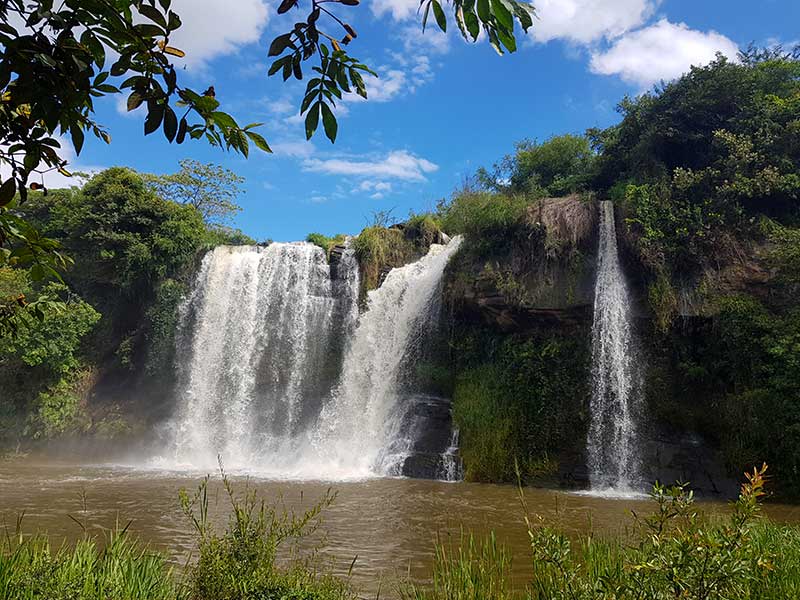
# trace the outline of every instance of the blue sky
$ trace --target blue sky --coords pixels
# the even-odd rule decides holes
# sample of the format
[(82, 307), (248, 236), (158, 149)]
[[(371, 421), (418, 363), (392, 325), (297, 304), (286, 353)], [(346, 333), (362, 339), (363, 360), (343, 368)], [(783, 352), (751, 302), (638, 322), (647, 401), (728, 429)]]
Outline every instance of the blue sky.
[(245, 191), (238, 201), (244, 210), (231, 223), (257, 239), (298, 240), (313, 231), (356, 233), (371, 219), (372, 211), (391, 210), (396, 218), (431, 208), (479, 166), (489, 166), (513, 149), (514, 142), (524, 138), (543, 140), (554, 134), (607, 126), (619, 119), (613, 107), (626, 94), (637, 94), (659, 80), (675, 78), (694, 64), (707, 63), (718, 50), (733, 57), (736, 49), (752, 41), (762, 45), (799, 41), (800, 0), (763, 0), (756, 2), (709, 0), (542, 0), (535, 2), (539, 18), (516, 54), (498, 57), (487, 43), (467, 44), (459, 37), (453, 22), (447, 36), (431, 29), (421, 34), (416, 11), (418, 0), (363, 0), (358, 8), (336, 7), (359, 32), (350, 52), (380, 72), (380, 79), (367, 81), (370, 101), (345, 101), (339, 111), (339, 138), (334, 146), (320, 133), (307, 143), (297, 111), (304, 83), (267, 77), (266, 49), (272, 37), (292, 27), (294, 16), (280, 16), (263, 0), (173, 0), (174, 7), (184, 18), (184, 27), (174, 44), (187, 51), (184, 83), (201, 91), (213, 83), (224, 109), (244, 123), (264, 121), (263, 133), (275, 151), (273, 156), (254, 151), (248, 160), (198, 142), (170, 145), (157, 136), (142, 137), (142, 114), (124, 114), (122, 98), (108, 98), (98, 105), (99, 120), (109, 128), (114, 140), (110, 146), (91, 139), (72, 169), (97, 169), (118, 164), (156, 173), (175, 172), (182, 157), (224, 165), (246, 178)]

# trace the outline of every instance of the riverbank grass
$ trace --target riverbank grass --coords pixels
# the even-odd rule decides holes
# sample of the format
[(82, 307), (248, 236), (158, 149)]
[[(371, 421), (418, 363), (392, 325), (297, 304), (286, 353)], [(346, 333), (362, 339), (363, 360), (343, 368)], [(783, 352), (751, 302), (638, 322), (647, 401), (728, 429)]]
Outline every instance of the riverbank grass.
[(20, 535), (8, 536), (0, 543), (0, 599), (10, 600), (178, 600), (186, 597), (176, 577), (162, 555), (151, 551), (133, 540), (123, 530), (110, 535), (105, 545), (101, 547), (96, 540), (86, 538), (71, 547), (65, 545), (55, 550), (45, 536), (37, 536), (26, 538)]
[(729, 515), (723, 519), (706, 517), (701, 514), (686, 486), (655, 486), (651, 494), (656, 509), (652, 515), (644, 518), (635, 517), (634, 538), (630, 540), (604, 540), (588, 537), (577, 540), (570, 539), (564, 532), (549, 526), (540, 517), (529, 515), (521, 494), (533, 558), (527, 589), (516, 593), (510, 592), (505, 584), (510, 578), (510, 555), (492, 538), (481, 542), (468, 537), (462, 548), (438, 547), (432, 585), (423, 587), (410, 583), (401, 588), (402, 600), (505, 600), (513, 598), (532, 600), (782, 600), (800, 597), (800, 529), (773, 524), (761, 517), (760, 502), (763, 496), (765, 467), (750, 473)]

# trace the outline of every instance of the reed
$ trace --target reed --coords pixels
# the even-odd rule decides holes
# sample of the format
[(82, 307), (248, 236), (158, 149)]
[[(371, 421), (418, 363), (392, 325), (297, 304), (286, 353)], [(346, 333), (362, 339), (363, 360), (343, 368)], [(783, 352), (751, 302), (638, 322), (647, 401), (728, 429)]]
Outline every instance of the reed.
[(54, 550), (47, 538), (41, 535), (26, 537), (18, 533), (6, 536), (0, 544), (0, 598), (7, 600), (179, 600), (186, 597), (172, 570), (166, 563), (164, 557), (131, 539), (124, 528), (110, 534), (103, 545), (88, 537), (71, 546), (64, 545)]

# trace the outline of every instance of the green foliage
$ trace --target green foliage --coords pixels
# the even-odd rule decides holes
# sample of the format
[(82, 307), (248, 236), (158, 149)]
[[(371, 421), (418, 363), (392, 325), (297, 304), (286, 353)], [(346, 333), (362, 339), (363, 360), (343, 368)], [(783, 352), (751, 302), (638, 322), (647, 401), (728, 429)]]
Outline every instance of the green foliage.
[(186, 291), (186, 287), (181, 283), (172, 279), (165, 279), (159, 285), (156, 291), (154, 300), (146, 314), (146, 323), (147, 357), (145, 365), (145, 373), (149, 375), (156, 375), (171, 371), (175, 346), (175, 336), (178, 325), (179, 313), (178, 309)]
[(206, 238), (206, 245), (210, 247), (215, 247), (221, 245), (243, 246), (244, 245), (256, 245), (257, 242), (239, 229), (235, 229), (224, 225), (213, 224), (208, 227)]
[[(302, 62), (319, 58), (318, 66), (311, 67), (315, 74), (308, 82), (300, 108), (301, 114), (305, 114), (305, 128), (307, 140), (311, 138), (317, 129), (321, 118), (326, 137), (334, 143), (338, 132), (338, 123), (332, 109), (344, 94), (354, 93), (367, 99), (367, 88), (363, 79), (364, 75), (378, 76), (369, 67), (350, 55), (345, 48), (358, 36), (355, 29), (324, 7), (316, 0), (311, 0), (305, 21), (296, 22), (293, 29), (275, 38), (269, 48), (268, 56), (276, 57), (269, 70), (270, 77), (280, 72), (284, 81), (292, 77), (298, 80), (303, 78)], [(482, 0), (478, 3), (452, 0), (451, 5), (462, 36), (476, 42), (481, 28), (494, 49), (501, 55), (505, 50), (516, 51), (515, 26), (517, 20), (525, 32), (533, 25), (533, 8), (530, 4), (516, 0), (501, 2)], [(446, 18), (440, 0), (423, 0), (421, 4), (423, 31), (432, 7), (438, 27), (446, 31)], [(277, 11), (281, 14), (299, 5), (298, 0), (283, 0)], [(343, 34), (341, 42), (320, 29), (324, 24)], [(359, 0), (348, 0), (341, 3), (348, 6), (356, 6)]]
[(39, 393), (38, 397), (29, 416), (26, 430), (26, 434), (35, 439), (44, 438), (51, 438), (72, 431), (81, 424), (82, 410), (81, 401), (87, 386), (93, 380), (93, 372), (87, 368), (83, 370), (75, 370), (63, 376), (58, 382)]
[(201, 163), (191, 159), (179, 160), (180, 171), (174, 174), (162, 175), (141, 174), (145, 184), (162, 198), (180, 204), (191, 205), (199, 212), (207, 223), (225, 222), (242, 209), (234, 202), (241, 191), (240, 186), (245, 180), (229, 169), (217, 165)]
[(654, 507), (652, 515), (642, 518), (636, 517), (632, 540), (604, 540), (591, 536), (576, 540), (538, 516), (529, 515), (522, 491), (521, 496), (532, 551), (531, 580), (524, 594), (511, 596), (504, 584), (509, 578), (508, 567), (511, 558), (497, 546), (493, 537), (477, 545), (470, 535), (456, 551), (438, 543), (433, 584), (427, 587), (407, 585), (401, 590), (402, 598), (409, 600), (480, 600), (491, 598), (524, 598), (528, 600), (637, 600), (666, 600), (678, 598), (689, 600), (776, 600), (796, 597), (800, 591), (800, 529), (775, 525), (760, 519), (760, 501), (764, 494), (764, 470), (751, 472), (729, 514), (723, 519), (701, 515), (691, 493), (682, 485), (666, 487), (656, 483), (651, 494)]
[(409, 582), (399, 589), (402, 600), (510, 600), (516, 597), (510, 590), (511, 576), (511, 556), (492, 533), (484, 540), (479, 540), (473, 534), (462, 531), (457, 545), (450, 539), (447, 544), (437, 539), (434, 561), (433, 581), (430, 586), (422, 586)]
[[(65, 274), (66, 282), (104, 314), (93, 344), (102, 358), (115, 353), (124, 339), (134, 337), (129, 344), (137, 344), (140, 338), (135, 332), (143, 325), (145, 311), (153, 300), (160, 281), (178, 277), (193, 264), (197, 253), (217, 237), (217, 233), (209, 233), (200, 214), (193, 206), (177, 204), (160, 198), (147, 188), (140, 175), (128, 169), (111, 168), (93, 177), (83, 188), (32, 197), (26, 205), (27, 215), (44, 229), (60, 239), (78, 261), (79, 267)], [(132, 345), (127, 356), (138, 355), (141, 349)]]
[(344, 234), (337, 234), (331, 237), (325, 235), (320, 233), (311, 233), (306, 237), (306, 241), (318, 246), (324, 250), (327, 257), (330, 257), (331, 250), (338, 245), (343, 245), (348, 237)]
[(352, 246), (360, 265), (362, 276), (362, 286), (367, 290), (375, 289), (378, 285), (382, 269), (398, 267), (403, 265), (414, 257), (414, 245), (409, 241), (400, 229), (375, 225), (365, 228), (353, 241)]
[(552, 137), (543, 143), (527, 140), (516, 143), (516, 154), (504, 158), (491, 174), (484, 170), (479, 170), (478, 179), (493, 189), (510, 193), (523, 193), (533, 198), (562, 196), (587, 190), (596, 157), (588, 137), (566, 134)]
[(641, 239), (642, 256), (647, 265), (668, 266), (676, 273), (714, 263), (715, 258), (727, 259), (727, 238), (756, 235), (754, 218), (765, 214), (787, 225), (800, 218), (800, 145), (796, 144), (800, 123), (800, 61), (797, 54), (749, 50), (738, 64), (721, 57), (705, 67), (693, 67), (690, 72), (676, 81), (634, 100), (626, 98), (618, 107), (623, 116), (621, 123), (604, 131), (590, 131), (595, 148), (600, 151), (595, 187), (608, 190), (628, 183), (626, 202), (631, 226)]
[(800, 493), (800, 407), (797, 401), (800, 396), (800, 311), (795, 310), (782, 317), (770, 312), (756, 300), (746, 297), (721, 298), (714, 334), (708, 337), (708, 347), (701, 359), (707, 364), (713, 388), (724, 391), (720, 397), (723, 446), (732, 465), (737, 468), (761, 460), (771, 460), (783, 491), (794, 494)]
[(100, 318), (100, 314), (84, 301), (68, 292), (67, 288), (63, 284), (49, 283), (43, 289), (42, 294), (67, 297), (62, 308), (50, 312), (41, 319), (28, 318), (15, 333), (0, 337), (0, 365), (11, 360), (17, 360), (30, 367), (44, 366), (47, 370), (55, 374), (63, 374), (77, 367), (78, 363), (76, 356), (82, 338), (89, 333)]
[(227, 529), (221, 534), (215, 532), (208, 516), (209, 489), (207, 477), (193, 496), (181, 491), (181, 504), (184, 512), (194, 527), (198, 543), (198, 560), (189, 571), (187, 585), (189, 598), (200, 600), (260, 600), (266, 598), (294, 598), (312, 600), (355, 600), (356, 597), (345, 582), (326, 575), (318, 575), (310, 562), (294, 561), (287, 567), (278, 566), (277, 559), (279, 550), (311, 535), (318, 526), (321, 511), (333, 502), (335, 495), (330, 492), (312, 508), (300, 515), (296, 515), (279, 506), (267, 505), (258, 499), (256, 492), (246, 487), (242, 495), (237, 495), (232, 484), (223, 471), (222, 480), (231, 510)]
[(654, 313), (656, 329), (663, 333), (668, 331), (676, 315), (678, 302), (676, 293), (670, 281), (662, 272), (656, 278), (648, 287), (648, 302)]
[(455, 196), (449, 203), (441, 205), (439, 211), (442, 229), (451, 235), (460, 234), (465, 236), (468, 248), (477, 255), (490, 255), (508, 250), (514, 242), (525, 230), (524, 216), (530, 203), (524, 196), (497, 194), (482, 192), (467, 191)]
[(131, 540), (125, 530), (118, 530), (110, 535), (103, 545), (90, 538), (82, 539), (73, 547), (63, 546), (55, 550), (44, 536), (25, 538), (21, 535), (10, 536), (0, 540), (0, 596), (6, 600), (30, 600), (36, 598), (55, 600), (174, 600), (185, 597), (164, 557)]
[(768, 258), (772, 266), (777, 269), (780, 281), (784, 284), (794, 285), (800, 282), (800, 228), (794, 228), (786, 227), (765, 218), (760, 226), (772, 245)]
[(453, 418), (460, 431), (460, 452), (464, 461), (466, 479), (481, 481), (513, 481), (515, 477), (515, 463), (519, 463), (524, 477), (534, 479), (551, 475), (556, 465), (551, 456), (576, 442), (585, 428), (582, 415), (582, 404), (587, 394), (589, 375), (587, 351), (579, 336), (538, 334), (527, 338), (514, 336), (502, 337), (470, 334), (456, 342), (457, 353), (462, 364), (458, 366), (453, 395)]

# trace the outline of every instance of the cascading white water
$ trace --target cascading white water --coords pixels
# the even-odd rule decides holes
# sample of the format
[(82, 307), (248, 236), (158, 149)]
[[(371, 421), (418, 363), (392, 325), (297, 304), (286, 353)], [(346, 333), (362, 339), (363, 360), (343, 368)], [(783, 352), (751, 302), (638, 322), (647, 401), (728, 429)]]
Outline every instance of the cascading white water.
[(397, 474), (413, 442), (403, 432), (403, 368), (430, 319), (437, 312), (440, 284), (447, 262), (460, 246), (461, 239), (457, 236), (445, 246), (433, 245), (428, 254), (417, 262), (390, 271), (382, 285), (369, 293), (367, 311), (362, 315), (345, 356), (340, 382), (332, 400), (323, 410), (313, 440), (318, 452), (328, 457), (330, 470), (335, 473), (345, 470), (354, 475), (383, 474)]
[[(433, 315), (438, 313), (439, 288), (446, 263), (460, 245), (458, 237), (445, 246), (434, 245), (420, 261), (390, 271), (380, 288), (369, 293), (367, 311), (358, 316), (358, 264), (352, 250), (346, 250), (331, 270), (321, 249), (307, 243), (276, 243), (266, 247), (219, 247), (205, 255), (193, 289), (182, 305), (176, 341), (179, 367), (177, 412), (171, 424), (172, 450), (154, 464), (160, 467), (209, 469), (216, 464), (218, 454), (228, 467), (276, 477), (300, 478), (347, 479), (396, 474), (413, 441), (401, 427), (404, 410), (404, 371)], [(344, 354), (342, 366), (334, 357)]]
[(175, 463), (205, 468), (216, 463), (218, 453), (233, 467), (252, 466), (288, 450), (321, 403), (326, 393), (323, 376), (332, 342), (357, 309), (357, 265), (347, 251), (338, 268), (346, 272), (334, 283), (323, 250), (308, 243), (274, 244), (264, 248), (252, 246), (219, 247), (205, 255), (193, 291), (181, 307), (181, 325), (177, 337), (179, 406), (174, 422)]
[(635, 492), (641, 484), (641, 464), (637, 425), (640, 398), (632, 326), (630, 294), (623, 273), (618, 253), (613, 203), (605, 201), (600, 203), (598, 270), (594, 302), (594, 317), (592, 329), (592, 377), (591, 420), (588, 442), (590, 481), (592, 492), (622, 494)]
[(441, 481), (459, 481), (463, 479), (463, 465), (459, 453), (459, 429), (454, 426), (451, 435), (450, 442), (448, 447), (442, 456), (442, 467), (438, 477)]

